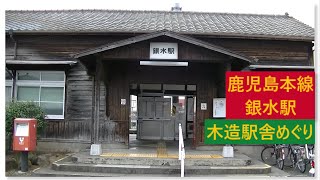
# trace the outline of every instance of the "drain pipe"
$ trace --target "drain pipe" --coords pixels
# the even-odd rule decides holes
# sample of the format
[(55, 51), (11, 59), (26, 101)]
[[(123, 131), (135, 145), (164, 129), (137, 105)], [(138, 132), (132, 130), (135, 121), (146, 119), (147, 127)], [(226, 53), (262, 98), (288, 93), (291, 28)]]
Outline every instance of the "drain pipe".
[(9, 35), (12, 40), (14, 44), (14, 60), (16, 60), (17, 56), (17, 42), (13, 37), (13, 31), (11, 28), (9, 31)]
[(11, 78), (14, 78), (13, 72), (12, 72), (6, 67), (5, 69), (8, 74), (9, 74)]
[(12, 94), (11, 92), (12, 101), (16, 100), (15, 99), (15, 91), (16, 77), (16, 70), (11, 70), (11, 71), (6, 67), (5, 69), (8, 74), (9, 74), (12, 79), (12, 85), (11, 83), (12, 87), (12, 92), (11, 90)]
[[(11, 96), (13, 101), (15, 98), (15, 92), (16, 76), (16, 70), (12, 70), (12, 73), (9, 72), (9, 69), (8, 71), (6, 67), (6, 71), (9, 73), (13, 80), (12, 88), (12, 92)], [(13, 41), (14, 45), (14, 52), (13, 57), (14, 55), (13, 59), (16, 60), (17, 58), (17, 42), (14, 38), (13, 35), (13, 31), (11, 28), (8, 32), (11, 40)]]

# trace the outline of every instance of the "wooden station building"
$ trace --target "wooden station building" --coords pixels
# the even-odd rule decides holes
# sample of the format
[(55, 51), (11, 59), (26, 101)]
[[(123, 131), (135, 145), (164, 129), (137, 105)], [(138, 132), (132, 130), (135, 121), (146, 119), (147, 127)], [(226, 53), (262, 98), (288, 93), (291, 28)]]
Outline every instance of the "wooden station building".
[[(213, 117), (213, 98), (225, 98), (225, 71), (281, 70), (313, 70), (313, 53), (314, 29), (288, 15), (269, 15), (193, 12), (152, 11), (102, 10), (51, 10), (49, 11), (6, 11), (5, 19), (6, 39), (6, 101), (34, 101), (44, 108), (47, 114), (48, 125), (39, 142), (39, 148), (48, 149), (65, 149), (73, 151), (94, 143), (101, 143), (107, 147), (113, 145), (128, 146), (131, 116), (137, 115), (137, 139), (172, 140), (177, 139), (177, 123), (183, 123), (185, 138), (191, 139), (196, 147), (204, 145), (204, 119)], [(202, 109), (200, 103), (205, 103), (206, 107)], [(136, 100), (131, 100), (134, 95)]]

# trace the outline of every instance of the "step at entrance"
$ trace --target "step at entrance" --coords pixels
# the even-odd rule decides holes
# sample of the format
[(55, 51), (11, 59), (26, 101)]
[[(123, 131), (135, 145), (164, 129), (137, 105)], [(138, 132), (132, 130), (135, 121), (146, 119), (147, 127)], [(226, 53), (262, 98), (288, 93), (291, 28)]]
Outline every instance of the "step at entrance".
[[(135, 159), (141, 163), (139, 165), (125, 164), (112, 164), (88, 163), (84, 163), (74, 162), (74, 156), (69, 156), (69, 157), (53, 163), (51, 169), (39, 169), (34, 171), (34, 175), (39, 176), (109, 176), (113, 177), (122, 176), (144, 176), (144, 174), (148, 175), (157, 176), (180, 177), (180, 166), (179, 162), (174, 165), (170, 164), (169, 161), (163, 161), (162, 164), (156, 165), (142, 165), (145, 163), (145, 159), (137, 157)], [(200, 176), (210, 176), (226, 174), (260, 174), (265, 175), (271, 172), (271, 167), (267, 165), (260, 162), (255, 162), (250, 165), (242, 166), (208, 166), (208, 164), (199, 161), (197, 165), (193, 164), (194, 166), (186, 165), (185, 170), (185, 177)], [(124, 159), (118, 162), (125, 162)]]
[[(154, 153), (152, 157), (142, 157), (148, 154), (140, 154), (136, 153), (136, 156), (125, 156), (126, 153), (113, 153), (114, 156), (89, 156), (89, 152), (83, 152), (74, 154), (53, 163), (51, 168), (34, 170), (34, 175), (39, 176), (109, 176), (113, 177), (122, 176), (142, 176), (145, 174), (155, 176), (180, 177), (180, 161), (175, 157), (171, 157), (168, 153), (166, 158), (162, 157), (156, 157), (159, 153)], [(265, 175), (271, 172), (271, 167), (263, 163), (256, 161), (252, 162), (250, 158), (242, 154), (236, 153), (234, 158), (213, 158), (212, 155), (204, 154), (193, 154), (192, 153), (185, 156), (191, 157), (185, 160), (185, 177), (200, 176), (207, 176), (234, 174), (260, 174)], [(163, 156), (164, 149), (160, 155)], [(212, 158), (204, 158), (209, 156)]]
[[(164, 141), (159, 141), (156, 146), (150, 147), (138, 147), (127, 149), (106, 149), (102, 155), (98, 156), (90, 156), (88, 151), (76, 153), (62, 159), (53, 163), (51, 169), (39, 169), (34, 172), (35, 175), (66, 176), (66, 171), (69, 175), (76, 176), (112, 176), (114, 177), (119, 175), (124, 176), (137, 176), (147, 174), (157, 176), (167, 176), (180, 177), (181, 167), (181, 163), (178, 159), (178, 149), (174, 143), (167, 143)], [(245, 155), (236, 152), (233, 158), (222, 158), (221, 151), (205, 150), (199, 150), (189, 149), (186, 151), (185, 166), (185, 176), (211, 176), (219, 174), (267, 174), (271, 172), (271, 167), (263, 163), (257, 161), (253, 162), (251, 158)]]

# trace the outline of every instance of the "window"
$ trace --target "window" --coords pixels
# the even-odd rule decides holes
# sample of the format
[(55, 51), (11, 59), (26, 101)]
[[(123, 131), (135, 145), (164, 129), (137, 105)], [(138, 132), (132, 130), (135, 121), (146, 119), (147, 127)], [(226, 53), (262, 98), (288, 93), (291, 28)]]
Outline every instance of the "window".
[(16, 93), (17, 101), (32, 101), (38, 104), (43, 108), (46, 114), (48, 119), (63, 119), (64, 117), (65, 82), (65, 75), (63, 71), (17, 71), (17, 77), (16, 86), (17, 84)]
[(10, 102), (11, 102), (12, 98), (12, 91), (13, 81), (11, 76), (7, 71), (6, 73), (6, 78), (5, 93), (5, 102), (6, 104)]

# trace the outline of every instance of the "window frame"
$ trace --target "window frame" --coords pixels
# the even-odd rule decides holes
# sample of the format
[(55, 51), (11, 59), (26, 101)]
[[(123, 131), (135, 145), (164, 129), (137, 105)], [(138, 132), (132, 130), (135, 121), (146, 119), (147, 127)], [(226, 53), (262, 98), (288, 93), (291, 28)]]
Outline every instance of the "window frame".
[[(62, 115), (46, 115), (46, 119), (55, 119), (60, 120), (64, 119), (65, 113), (65, 98), (66, 94), (65, 89), (66, 76), (65, 71), (46, 71), (28, 70), (18, 70), (16, 74), (16, 82), (15, 87), (16, 85), (15, 92), (15, 97), (18, 98), (18, 88), (21, 87), (39, 87), (38, 100), (37, 102), (40, 107), (41, 102), (51, 102), (49, 101), (41, 101), (41, 93), (42, 87), (52, 87), (52, 88), (56, 87), (63, 88), (62, 107)], [(18, 80), (18, 73), (19, 73), (23, 72), (40, 72), (40, 80)], [(49, 73), (56, 73), (63, 74), (63, 81), (46, 81), (42, 80), (42, 74), (45, 73)], [(61, 102), (56, 102), (59, 103)]]

